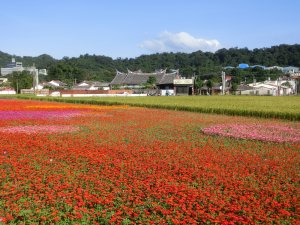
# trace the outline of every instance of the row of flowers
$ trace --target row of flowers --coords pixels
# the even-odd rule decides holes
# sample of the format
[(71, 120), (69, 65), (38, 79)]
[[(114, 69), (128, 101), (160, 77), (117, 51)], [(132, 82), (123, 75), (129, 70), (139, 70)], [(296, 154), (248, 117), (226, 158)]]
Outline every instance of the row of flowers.
[(0, 132), (9, 133), (25, 133), (29, 134), (38, 133), (57, 133), (72, 132), (79, 131), (79, 127), (75, 127), (70, 125), (27, 125), (25, 126), (20, 126), (2, 127), (0, 128)]

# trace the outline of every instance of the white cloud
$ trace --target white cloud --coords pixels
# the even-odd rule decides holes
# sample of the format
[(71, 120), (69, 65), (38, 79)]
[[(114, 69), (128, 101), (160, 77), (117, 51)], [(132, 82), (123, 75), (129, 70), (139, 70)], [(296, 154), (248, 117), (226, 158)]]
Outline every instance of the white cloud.
[(203, 51), (208, 51), (213, 52), (221, 48), (221, 43), (217, 40), (209, 40), (201, 38), (198, 38), (194, 37), (188, 33), (185, 32), (173, 33), (166, 31), (160, 34), (158, 39), (148, 40), (144, 41), (139, 47), (147, 49), (153, 52), (184, 52), (188, 53), (200, 50)]

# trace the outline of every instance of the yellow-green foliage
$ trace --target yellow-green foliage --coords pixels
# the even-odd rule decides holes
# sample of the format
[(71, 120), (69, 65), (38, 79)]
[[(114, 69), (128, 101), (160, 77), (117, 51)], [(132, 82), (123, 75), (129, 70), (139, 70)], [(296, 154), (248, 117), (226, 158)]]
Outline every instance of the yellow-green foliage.
[(57, 98), (33, 97), (19, 96), (22, 98), (34, 98), (34, 99), (66, 102), (73, 103), (92, 104), (115, 105), (123, 104), (133, 106), (153, 108), (161, 108), (165, 109), (189, 111), (204, 113), (211, 113), (232, 115), (247, 116), (288, 119), (291, 120), (300, 120), (300, 97), (296, 96), (284, 96), (280, 97), (268, 96), (171, 96), (165, 97), (161, 96), (153, 97), (155, 96), (141, 97), (102, 97), (86, 98), (88, 97), (80, 98)]

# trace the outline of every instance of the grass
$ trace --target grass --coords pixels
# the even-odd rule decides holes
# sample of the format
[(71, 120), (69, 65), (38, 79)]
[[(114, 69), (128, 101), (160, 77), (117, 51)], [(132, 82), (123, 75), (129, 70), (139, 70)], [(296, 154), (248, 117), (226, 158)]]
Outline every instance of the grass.
[(136, 97), (84, 97), (80, 98), (76, 97), (69, 98), (47, 97), (40, 97), (20, 95), (17, 98), (51, 101), (86, 104), (107, 105), (126, 105), (138, 107), (155, 108), (196, 112), (203, 113), (209, 113), (230, 115), (245, 116), (269, 118), (275, 118), (291, 120), (300, 120), (300, 96), (252, 96), (170, 96), (166, 97), (160, 96)]
[(15, 99), (17, 95), (13, 94), (12, 96), (12, 94), (8, 95), (4, 94), (2, 95), (1, 93), (0, 98), (1, 99)]

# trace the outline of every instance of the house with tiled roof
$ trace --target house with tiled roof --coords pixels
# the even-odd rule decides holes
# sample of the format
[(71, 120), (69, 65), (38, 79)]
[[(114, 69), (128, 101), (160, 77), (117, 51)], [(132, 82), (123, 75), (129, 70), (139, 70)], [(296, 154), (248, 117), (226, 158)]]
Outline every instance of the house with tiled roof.
[(72, 89), (75, 90), (109, 90), (109, 83), (107, 82), (91, 81), (83, 81), (78, 84), (74, 85)]
[(67, 88), (67, 84), (61, 81), (57, 80), (52, 80), (49, 82), (45, 82), (41, 84), (39, 89), (45, 88), (52, 89), (63, 89)]
[(155, 86), (160, 90), (170, 90), (170, 94), (174, 89), (174, 79), (179, 78), (180, 78), (179, 71), (180, 70), (171, 70), (171, 72), (167, 72), (166, 68), (165, 70), (159, 70), (151, 73), (147, 73), (143, 72), (140, 70), (136, 71), (132, 71), (128, 70), (126, 74), (117, 70), (116, 75), (112, 81), (111, 81), (110, 85), (112, 88), (117, 86), (121, 88), (126, 88), (135, 89), (144, 88), (151, 77), (152, 77), (155, 82)]
[[(112, 89), (115, 87), (132, 89), (137, 90), (135, 89), (140, 89), (146, 88), (149, 84), (149, 80), (152, 80), (154, 82), (153, 87), (157, 88), (156, 94), (161, 95), (192, 95), (194, 91), (194, 78), (188, 79), (180, 76), (179, 70), (171, 70), (168, 73), (166, 69), (164, 70), (160, 70), (150, 73), (145, 73), (140, 70), (136, 71), (132, 71), (128, 70), (127, 73), (119, 72), (121, 71), (116, 71), (116, 77), (111, 81), (110, 85)], [(153, 88), (147, 91), (153, 93)]]

